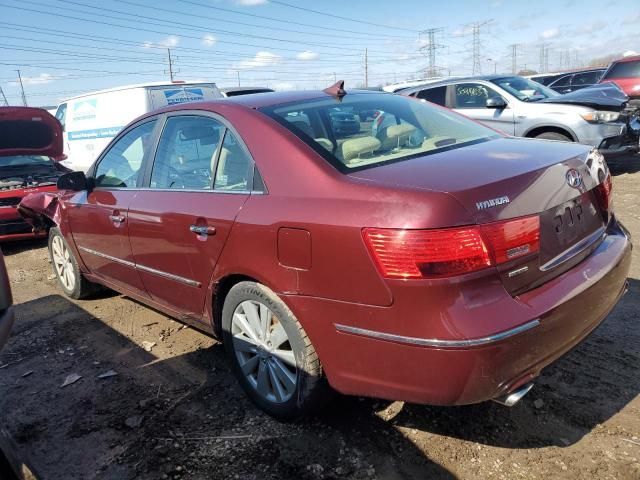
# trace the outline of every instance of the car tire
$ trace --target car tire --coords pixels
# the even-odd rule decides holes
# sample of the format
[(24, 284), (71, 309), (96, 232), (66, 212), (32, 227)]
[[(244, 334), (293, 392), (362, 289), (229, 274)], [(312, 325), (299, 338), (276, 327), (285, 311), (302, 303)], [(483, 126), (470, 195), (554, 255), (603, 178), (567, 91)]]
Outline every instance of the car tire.
[(540, 139), (553, 140), (558, 141), (573, 142), (573, 140), (569, 137), (563, 134), (556, 132), (543, 132), (535, 137), (536, 139)]
[(256, 405), (269, 414), (281, 420), (294, 420), (316, 411), (330, 393), (318, 356), (307, 334), (292, 312), (276, 294), (265, 286), (255, 282), (244, 281), (232, 286), (225, 299), (222, 314), (223, 342), (233, 370), (245, 392)]
[(50, 260), (55, 274), (59, 284), (66, 295), (71, 298), (76, 299), (81, 299), (86, 297), (98, 290), (98, 286), (85, 279), (80, 270), (77, 262), (64, 237), (58, 227), (52, 227), (49, 231), (48, 247)]

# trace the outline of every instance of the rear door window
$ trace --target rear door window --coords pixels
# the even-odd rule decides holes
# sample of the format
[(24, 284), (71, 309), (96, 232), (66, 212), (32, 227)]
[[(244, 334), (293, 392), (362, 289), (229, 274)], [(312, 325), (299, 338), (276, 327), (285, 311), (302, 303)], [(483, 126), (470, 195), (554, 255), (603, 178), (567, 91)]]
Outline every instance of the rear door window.
[(416, 94), (416, 97), (442, 106), (446, 106), (446, 96), (447, 86), (441, 86), (439, 87), (430, 88), (422, 90)]
[(550, 87), (556, 89), (554, 88), (559, 88), (566, 87), (570, 86), (573, 75), (565, 75), (554, 82), (550, 84)]
[(587, 72), (583, 73), (579, 73), (574, 75), (570, 85), (574, 86), (585, 86), (592, 85), (598, 82), (600, 74), (599, 72)]

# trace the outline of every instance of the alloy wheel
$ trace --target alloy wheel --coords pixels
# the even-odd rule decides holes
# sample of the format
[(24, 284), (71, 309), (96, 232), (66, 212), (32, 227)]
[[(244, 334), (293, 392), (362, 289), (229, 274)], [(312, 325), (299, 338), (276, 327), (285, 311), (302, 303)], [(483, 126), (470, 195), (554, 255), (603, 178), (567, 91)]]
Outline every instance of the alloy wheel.
[(55, 236), (52, 241), (51, 245), (53, 262), (58, 278), (66, 290), (73, 291), (75, 287), (76, 281), (73, 262), (72, 262), (70, 253), (64, 242), (60, 236)]
[(236, 308), (232, 317), (231, 333), (233, 340), (233, 347), (241, 370), (250, 384), (260, 396), (269, 401), (276, 403), (282, 403), (288, 401), (296, 390), (298, 378), (295, 356), (286, 332), (282, 324), (270, 309), (262, 303), (252, 300), (247, 300), (240, 303)]

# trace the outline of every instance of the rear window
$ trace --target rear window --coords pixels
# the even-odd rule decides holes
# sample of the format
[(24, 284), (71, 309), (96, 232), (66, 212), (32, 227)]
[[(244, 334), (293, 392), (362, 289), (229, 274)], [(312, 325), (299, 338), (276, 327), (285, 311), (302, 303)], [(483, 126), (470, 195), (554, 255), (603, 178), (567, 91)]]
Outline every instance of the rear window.
[(330, 98), (291, 103), (260, 109), (265, 113), (283, 125), (341, 171), (348, 172), (434, 153), (488, 140), (498, 136), (494, 131), (447, 110), (432, 105), (426, 102), (390, 94), (348, 94), (340, 100)]
[(631, 61), (627, 62), (622, 62), (614, 64), (606, 74), (604, 78), (608, 79), (625, 78), (629, 78), (640, 77), (640, 61)]

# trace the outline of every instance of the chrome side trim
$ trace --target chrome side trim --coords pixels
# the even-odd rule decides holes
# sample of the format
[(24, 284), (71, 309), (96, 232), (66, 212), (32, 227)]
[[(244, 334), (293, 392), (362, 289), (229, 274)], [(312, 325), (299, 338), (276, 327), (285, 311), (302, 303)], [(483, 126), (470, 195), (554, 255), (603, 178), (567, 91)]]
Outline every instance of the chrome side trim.
[(159, 270), (149, 267), (124, 260), (85, 247), (79, 246), (79, 249), (85, 252), (132, 268), (150, 273), (182, 283), (194, 287), (200, 287), (201, 283), (197, 281)]
[(552, 269), (569, 260), (591, 245), (605, 236), (605, 228), (601, 227), (593, 233), (552, 259), (543, 265), (539, 267), (541, 271), (547, 271)]
[(524, 332), (536, 327), (541, 324), (539, 320), (535, 319), (517, 327), (492, 335), (484, 337), (462, 340), (429, 339), (425, 338), (410, 337), (360, 328), (338, 324), (335, 324), (336, 330), (340, 332), (369, 337), (376, 339), (391, 341), (412, 345), (443, 348), (462, 348), (480, 346), (500, 341)]
[(197, 281), (166, 272), (158, 270), (153, 268), (138, 264), (136, 267), (139, 270), (144, 271), (150, 273), (185, 284), (191, 286), (196, 287), (200, 287), (201, 283)]
[(82, 246), (78, 246), (79, 250), (81, 250), (85, 252), (99, 257), (104, 258), (119, 264), (125, 265), (132, 268), (136, 267), (135, 263), (120, 259), (88, 248)]

